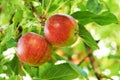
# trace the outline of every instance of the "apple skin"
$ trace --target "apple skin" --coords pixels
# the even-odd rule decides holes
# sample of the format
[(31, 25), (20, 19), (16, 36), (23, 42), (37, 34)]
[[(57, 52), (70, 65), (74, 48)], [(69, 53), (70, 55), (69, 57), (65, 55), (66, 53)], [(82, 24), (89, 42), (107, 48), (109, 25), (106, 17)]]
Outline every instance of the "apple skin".
[(49, 18), (48, 19), (46, 22), (44, 30), (45, 37), (48, 41), (49, 42), (54, 46), (57, 47), (63, 47), (72, 45), (77, 39), (76, 31), (78, 30), (78, 26), (77, 23), (74, 18), (68, 15), (62, 14), (56, 14), (54, 15)]
[(46, 38), (44, 38), (41, 36), (37, 34), (32, 32), (29, 32), (27, 33), (22, 36), (21, 37), (18, 41), (17, 48), (16, 47), (17, 53), (17, 55), (20, 61), (27, 64), (34, 66), (38, 66), (44, 63), (50, 59), (51, 51), (51, 49), (49, 45), (45, 39)]

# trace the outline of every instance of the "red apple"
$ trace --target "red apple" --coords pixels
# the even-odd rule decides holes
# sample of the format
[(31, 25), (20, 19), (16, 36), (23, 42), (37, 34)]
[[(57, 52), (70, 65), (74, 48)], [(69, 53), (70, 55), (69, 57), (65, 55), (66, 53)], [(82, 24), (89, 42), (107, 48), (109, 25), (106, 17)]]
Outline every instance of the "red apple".
[(51, 50), (49, 45), (45, 39), (46, 38), (44, 38), (41, 36), (37, 34), (32, 32), (29, 32), (25, 34), (18, 40), (17, 49), (17, 55), (20, 61), (27, 64), (34, 66), (38, 66), (44, 63), (50, 58)]
[(60, 14), (56, 14), (54, 15), (49, 18), (48, 19), (45, 25), (45, 27), (44, 31), (46, 39), (52, 44), (57, 47), (61, 47), (73, 45), (72, 44), (76, 41), (77, 37), (76, 32), (78, 28), (77, 25), (78, 27), (77, 23), (74, 18), (68, 15)]

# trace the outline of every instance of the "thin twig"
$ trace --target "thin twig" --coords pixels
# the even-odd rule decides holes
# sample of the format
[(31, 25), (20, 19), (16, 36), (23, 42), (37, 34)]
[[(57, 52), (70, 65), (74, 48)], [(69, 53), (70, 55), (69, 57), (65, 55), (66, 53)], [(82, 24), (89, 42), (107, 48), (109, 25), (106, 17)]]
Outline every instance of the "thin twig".
[(112, 80), (113, 80), (113, 79), (103, 74), (101, 74), (97, 63), (92, 53), (92, 51), (87, 45), (88, 56), (92, 66), (92, 68), (94, 72), (97, 79), (98, 80), (102, 80), (102, 78), (106, 78)]
[(22, 62), (18, 63), (20, 64), (20, 76), (22, 76)]
[(98, 73), (99, 73), (98, 65), (97, 65), (96, 61), (93, 56), (92, 53), (89, 57), (92, 67), (94, 71), (95, 75), (98, 80), (101, 80), (101, 78)]
[(101, 78), (105, 78), (110, 80), (114, 80), (112, 78), (103, 74), (99, 74), (99, 75)]
[(78, 66), (79, 66), (85, 61), (88, 56), (89, 58), (89, 54), (83, 58), (79, 63)]
[(38, 13), (32, 4), (31, 2), (31, 10), (34, 14), (38, 21), (40, 22), (41, 26), (44, 26), (45, 25), (46, 17), (46, 16), (43, 12), (41, 15), (39, 14)]
[(18, 63), (20, 64), (20, 76), (22, 79), (23, 80), (23, 79), (22, 75), (23, 77), (22, 68), (23, 67), (22, 62)]
[(101, 75), (100, 77), (98, 73), (100, 73), (100, 71), (99, 71), (97, 63), (92, 53), (92, 51), (87, 45), (87, 49), (89, 56), (90, 61), (94, 72), (97, 79), (100, 80), (101, 80)]

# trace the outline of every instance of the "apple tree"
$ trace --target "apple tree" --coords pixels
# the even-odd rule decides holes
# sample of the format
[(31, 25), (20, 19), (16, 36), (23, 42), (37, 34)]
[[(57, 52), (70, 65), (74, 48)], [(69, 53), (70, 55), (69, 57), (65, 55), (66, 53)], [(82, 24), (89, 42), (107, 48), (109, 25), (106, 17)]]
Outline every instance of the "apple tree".
[(120, 40), (120, 12), (120, 4), (119, 0), (0, 0), (0, 80), (120, 80)]

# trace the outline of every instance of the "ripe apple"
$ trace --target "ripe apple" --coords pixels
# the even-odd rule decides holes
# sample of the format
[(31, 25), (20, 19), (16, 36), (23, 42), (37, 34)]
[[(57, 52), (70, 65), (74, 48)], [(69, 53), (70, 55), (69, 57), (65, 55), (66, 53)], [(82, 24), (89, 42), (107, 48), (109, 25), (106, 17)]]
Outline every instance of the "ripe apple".
[(52, 44), (54, 45), (52, 46), (60, 47), (69, 46), (73, 44), (77, 39), (77, 37), (76, 32), (78, 28), (77, 25), (78, 27), (77, 23), (74, 18), (68, 15), (62, 14), (56, 14), (54, 15), (49, 18), (48, 19), (45, 25), (44, 31), (45, 35), (45, 36), (49, 43), (50, 42)]
[(16, 51), (17, 49), (17, 55), (20, 61), (27, 64), (34, 66), (38, 66), (44, 63), (48, 60), (49, 60), (51, 52), (51, 49), (49, 45), (45, 39), (46, 38), (44, 38), (41, 36), (37, 34), (32, 32), (29, 32), (27, 33), (22, 36), (21, 37), (18, 41), (17, 47)]

